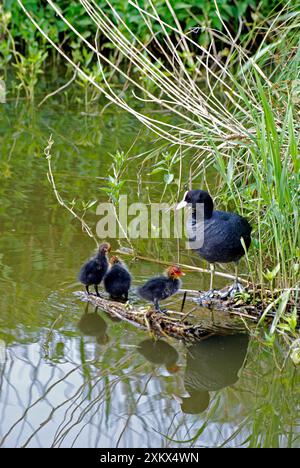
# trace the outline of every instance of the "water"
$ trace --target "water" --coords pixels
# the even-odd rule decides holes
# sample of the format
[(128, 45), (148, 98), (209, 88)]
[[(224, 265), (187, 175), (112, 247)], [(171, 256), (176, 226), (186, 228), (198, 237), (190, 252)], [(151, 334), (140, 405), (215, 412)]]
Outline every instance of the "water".
[[(146, 332), (130, 324), (111, 319), (108, 315), (80, 301), (73, 293), (82, 287), (75, 280), (80, 265), (93, 249), (95, 245), (82, 231), (80, 226), (56, 201), (46, 177), (47, 167), (42, 151), (51, 132), (55, 141), (53, 166), (57, 185), (63, 197), (70, 201), (74, 198), (78, 208), (82, 200), (107, 200), (102, 190), (111, 164), (110, 154), (118, 149), (128, 149), (140, 130), (141, 135), (134, 148), (134, 155), (151, 148), (151, 135), (141, 130), (134, 119), (110, 106), (102, 116), (80, 114), (80, 107), (73, 103), (67, 105), (60, 97), (39, 109), (22, 104), (16, 107), (12, 101), (0, 108), (1, 177), (0, 186), (0, 342), (2, 362), (0, 366), (0, 426), (1, 447), (189, 447), (242, 446), (299, 447), (299, 373), (286, 356), (286, 348), (281, 341), (276, 342), (274, 348), (268, 347), (258, 338), (249, 340), (247, 335), (213, 337), (193, 346), (165, 338), (154, 345)], [(176, 241), (139, 241), (138, 248), (145, 256), (199, 265), (199, 261), (187, 254)], [(136, 193), (143, 200), (148, 200), (147, 184), (154, 199), (159, 200), (163, 188), (147, 175), (152, 166), (145, 166), (141, 183), (136, 184), (136, 163), (133, 159), (126, 174), (125, 192), (131, 201), (136, 201)], [(134, 276), (134, 286), (141, 284), (148, 277), (161, 271), (161, 265), (144, 261), (131, 261), (129, 256), (127, 262)], [(187, 288), (208, 288), (209, 276), (190, 272), (185, 278)], [(218, 313), (198, 311), (199, 317), (208, 321), (224, 319)], [(92, 208), (86, 218), (93, 228), (98, 220)], [(227, 280), (217, 278), (215, 286), (222, 287)], [(114, 249), (121, 247), (117, 241), (112, 241)]]

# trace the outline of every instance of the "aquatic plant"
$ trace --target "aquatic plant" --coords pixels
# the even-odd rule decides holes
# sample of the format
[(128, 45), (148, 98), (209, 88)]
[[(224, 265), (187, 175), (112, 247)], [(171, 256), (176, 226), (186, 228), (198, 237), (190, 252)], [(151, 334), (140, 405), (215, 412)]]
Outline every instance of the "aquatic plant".
[[(223, 19), (217, 2), (215, 0), (215, 12), (226, 34), (218, 31), (218, 40), (230, 47), (225, 61), (212, 51), (217, 46), (215, 39), (209, 48), (204, 47), (194, 40), (193, 34), (184, 33), (170, 3), (168, 7), (173, 16), (173, 24), (167, 24), (160, 16), (156, 4), (149, 1), (147, 10), (135, 1), (129, 2), (146, 25), (152, 38), (161, 43), (165, 42), (165, 48), (158, 53), (163, 56), (163, 61), (139, 39), (135, 31), (131, 30), (112, 3), (106, 2), (114, 15), (114, 20), (93, 1), (82, 0), (81, 4), (89, 18), (107, 39), (135, 68), (134, 74), (121, 68), (102, 53), (95, 36), (95, 46), (91, 37), (87, 38), (64, 15), (51, 0), (49, 4), (61, 20), (81, 41), (82, 45), (97, 57), (101, 70), (109, 66), (128, 82), (128, 91), (119, 93), (114, 90), (103, 74), (104, 87), (96, 81), (91, 73), (77, 65), (67, 52), (62, 52), (65, 59), (90, 83), (100, 91), (104, 91), (109, 100), (131, 113), (145, 125), (173, 146), (181, 148), (180, 157), (191, 161), (190, 172), (183, 178), (182, 183), (204, 176), (208, 166), (215, 165), (218, 174), (219, 198), (226, 204), (234, 204), (236, 209), (247, 214), (254, 224), (254, 244), (255, 254), (249, 258), (254, 281), (263, 282), (265, 270), (280, 263), (280, 274), (273, 279), (277, 287), (295, 286), (299, 276), (299, 264), (295, 259), (299, 258), (299, 219), (298, 210), (299, 188), (299, 157), (297, 147), (299, 128), (296, 118), (299, 105), (296, 84), (299, 73), (299, 50), (296, 39), (292, 33), (299, 25), (299, 13), (296, 7), (289, 4), (282, 7), (268, 22), (261, 42), (254, 56), (250, 56), (238, 39), (233, 37)], [(174, 124), (151, 116), (141, 109), (136, 110), (127, 98), (129, 91), (134, 92), (137, 100), (142, 100), (141, 91), (152, 104), (174, 116)], [(174, 179), (164, 157), (154, 166), (154, 171), (162, 171), (167, 185)], [(285, 72), (285, 85), (279, 73), (281, 60), (285, 59), (289, 53), (290, 72)], [(52, 40), (38, 22), (27, 12), (29, 16), (45, 38)], [(147, 77), (154, 85), (153, 92), (143, 85), (142, 77)], [(278, 41), (274, 44), (267, 44), (267, 39), (270, 35)], [(191, 60), (196, 66), (191, 73)], [(270, 60), (274, 60), (275, 66), (268, 65)], [(52, 45), (58, 50), (58, 46), (52, 41)]]
[[(145, 44), (129, 26), (113, 4), (106, 2), (113, 16), (100, 9), (98, 4), (91, 0), (82, 0), (81, 5), (90, 21), (94, 24), (96, 33), (86, 36), (74, 19), (70, 20), (51, 0), (47, 1), (67, 29), (76, 35), (86, 58), (85, 66), (75, 62), (67, 47), (60, 47), (34, 15), (25, 9), (22, 0), (17, 1), (43, 36), (79, 74), (86, 84), (90, 84), (99, 93), (104, 93), (108, 100), (130, 113), (163, 140), (164, 149), (159, 156), (156, 147), (154, 172), (163, 174), (166, 187), (172, 184), (174, 177), (172, 165), (178, 155), (182, 170), (177, 195), (181, 187), (206, 178), (207, 171), (214, 166), (217, 176), (212, 193), (217, 194), (217, 204), (232, 208), (248, 217), (254, 226), (254, 239), (252, 249), (247, 257), (253, 283), (265, 284), (272, 272), (271, 285), (282, 290), (275, 327), (282, 321), (287, 323), (285, 315), (285, 295), (298, 288), (299, 278), (299, 156), (298, 152), (299, 128), (297, 117), (299, 110), (299, 65), (299, 48), (297, 31), (299, 27), (299, 11), (296, 4), (288, 3), (266, 20), (242, 42), (234, 36), (224, 21), (218, 3), (214, 2), (215, 13), (223, 29), (218, 31), (210, 29), (211, 42), (209, 47), (205, 47), (195, 39), (199, 31), (192, 30), (184, 32), (171, 4), (166, 2), (173, 19), (169, 24), (161, 18), (155, 2), (147, 1), (147, 8), (134, 1), (129, 2), (147, 28), (152, 41), (157, 45), (157, 51)], [(112, 198), (118, 199), (123, 182), (119, 176), (117, 168), (106, 189)], [(117, 62), (102, 51), (100, 39), (104, 36), (123, 59)], [(110, 76), (117, 75), (126, 84), (120, 92), (107, 78), (110, 69)], [(94, 78), (92, 56), (97, 58), (101, 80)], [(261, 41), (253, 56), (248, 52), (249, 43)], [(140, 106), (149, 101), (156, 114)], [(161, 111), (166, 111), (172, 120), (160, 118)], [(289, 65), (283, 74), (282, 65), (288, 59)], [(221, 53), (226, 45), (228, 49), (225, 56)], [(129, 63), (127, 68), (119, 64)], [(132, 93), (136, 102), (132, 103)]]

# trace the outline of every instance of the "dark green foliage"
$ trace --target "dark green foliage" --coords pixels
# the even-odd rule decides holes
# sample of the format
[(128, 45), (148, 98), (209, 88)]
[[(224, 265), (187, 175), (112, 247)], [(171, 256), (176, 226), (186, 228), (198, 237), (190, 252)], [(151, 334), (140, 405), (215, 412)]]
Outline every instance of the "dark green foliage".
[[(184, 31), (197, 27), (201, 27), (201, 33), (197, 36), (202, 44), (207, 44), (210, 39), (205, 29), (209, 27), (222, 31), (223, 27), (218, 17), (213, 0), (200, 0), (182, 1), (170, 0), (170, 4), (174, 11)], [(4, 0), (3, 11), (10, 14), (8, 25), (8, 29), (16, 45), (17, 50), (26, 56), (31, 54), (30, 49), (40, 47), (49, 48), (48, 44), (28, 18), (26, 18), (17, 1), (13, 0)], [(240, 19), (243, 19), (245, 23), (250, 25), (259, 18), (263, 18), (272, 12), (275, 7), (279, 7), (280, 2), (264, 0), (263, 1), (251, 0), (236, 1), (230, 0), (217, 0), (218, 7), (223, 20), (233, 34), (237, 31)], [(80, 46), (79, 38), (72, 37), (72, 33), (63, 21), (57, 17), (46, 1), (23, 0), (23, 4), (56, 43), (64, 44), (70, 39), (74, 40), (70, 45), (75, 49)], [(76, 1), (58, 0), (56, 3), (69, 21), (75, 24), (79, 32), (87, 38), (95, 32), (95, 25), (85, 12), (80, 3)], [(112, 5), (126, 24), (143, 41), (147, 41), (149, 37), (149, 31), (138, 12), (127, 0), (111, 0)], [(161, 19), (170, 24), (174, 24), (172, 13), (164, 0), (154, 0), (155, 6), (160, 15)], [(111, 9), (105, 0), (99, 0), (97, 5), (113, 19), (113, 15)], [(2, 40), (9, 41), (3, 20), (0, 9), (0, 35)], [(139, 5), (151, 12), (148, 0), (141, 0)], [(1, 40), (0, 56), (2, 61), (6, 55), (4, 45)], [(155, 24), (154, 30), (159, 28), (159, 24)], [(105, 47), (109, 48), (109, 44), (104, 44)]]

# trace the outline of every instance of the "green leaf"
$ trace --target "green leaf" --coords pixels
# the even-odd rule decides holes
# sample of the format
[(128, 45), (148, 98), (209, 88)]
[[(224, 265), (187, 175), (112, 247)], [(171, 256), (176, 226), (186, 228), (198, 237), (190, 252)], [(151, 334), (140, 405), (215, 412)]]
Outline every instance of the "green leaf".
[(280, 264), (277, 264), (275, 268), (271, 271), (267, 269), (267, 273), (263, 273), (264, 277), (269, 281), (272, 281), (277, 275), (280, 270)]
[(170, 173), (164, 175), (164, 180), (167, 185), (169, 185), (171, 182), (172, 184), (172, 182), (174, 178), (174, 174)]
[(150, 174), (152, 175), (163, 171), (164, 173), (166, 170), (166, 169), (162, 167), (157, 167), (159, 168), (155, 168)]

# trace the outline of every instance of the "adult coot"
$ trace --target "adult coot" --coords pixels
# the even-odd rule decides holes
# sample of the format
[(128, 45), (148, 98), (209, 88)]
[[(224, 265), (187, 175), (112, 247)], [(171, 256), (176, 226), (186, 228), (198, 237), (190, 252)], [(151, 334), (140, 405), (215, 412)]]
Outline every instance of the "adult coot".
[(128, 300), (128, 292), (130, 288), (131, 282), (131, 276), (125, 265), (117, 256), (113, 256), (110, 260), (110, 268), (108, 272), (104, 278), (104, 285), (105, 289), (110, 295), (112, 299), (121, 299)]
[(89, 286), (93, 284), (98, 297), (99, 295), (98, 286), (101, 282), (105, 275), (108, 269), (108, 261), (107, 254), (111, 251), (111, 247), (109, 243), (104, 243), (99, 246), (99, 249), (95, 256), (94, 256), (83, 265), (79, 273), (79, 280), (86, 286), (86, 290), (89, 295)]
[(201, 190), (192, 190), (186, 192), (182, 201), (177, 205), (176, 209), (180, 209), (188, 205), (191, 207), (191, 214), (188, 219), (187, 226), (191, 248), (196, 250), (200, 256), (209, 262), (211, 269), (210, 290), (207, 294), (209, 297), (213, 292), (214, 263), (235, 263), (235, 281), (227, 293), (233, 295), (234, 293), (243, 289), (238, 280), (238, 263), (240, 259), (245, 253), (241, 240), (242, 238), (247, 249), (249, 248), (251, 241), (251, 226), (245, 218), (235, 213), (214, 210), (214, 205), (211, 197), (208, 192)]
[(176, 293), (179, 289), (181, 285), (180, 277), (185, 275), (177, 265), (168, 268), (165, 275), (160, 276), (149, 279), (143, 286), (138, 289), (138, 294), (144, 299), (153, 303), (155, 308), (159, 312), (163, 312), (160, 308), (159, 301), (166, 299)]

